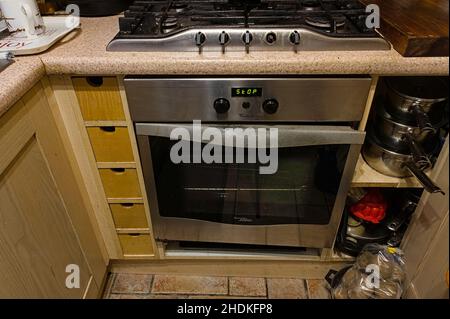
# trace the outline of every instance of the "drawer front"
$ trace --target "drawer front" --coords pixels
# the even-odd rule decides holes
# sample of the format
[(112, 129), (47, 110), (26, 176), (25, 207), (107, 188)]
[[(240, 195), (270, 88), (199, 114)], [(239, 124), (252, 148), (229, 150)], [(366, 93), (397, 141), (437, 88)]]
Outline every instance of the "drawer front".
[(100, 176), (102, 181), (107, 198), (141, 198), (142, 194), (140, 188), (136, 169), (99, 169)]
[(116, 228), (149, 228), (145, 212), (144, 204), (110, 204), (111, 211)]
[(88, 127), (87, 130), (94, 153), (97, 162), (134, 162), (134, 158), (131, 146), (130, 136), (126, 127)]
[(150, 234), (119, 234), (118, 236), (123, 252), (124, 256), (150, 255), (154, 255), (153, 250), (151, 242)]
[(117, 78), (113, 77), (73, 77), (72, 81), (77, 97), (81, 112), (85, 121), (104, 121), (108, 120), (113, 121), (125, 120), (124, 112), (118, 84)]

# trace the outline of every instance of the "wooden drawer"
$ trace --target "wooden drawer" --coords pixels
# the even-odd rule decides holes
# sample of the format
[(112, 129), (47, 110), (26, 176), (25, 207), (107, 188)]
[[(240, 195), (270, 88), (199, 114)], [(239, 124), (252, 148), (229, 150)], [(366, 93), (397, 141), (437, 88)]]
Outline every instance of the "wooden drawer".
[(88, 127), (87, 130), (94, 153), (97, 162), (134, 162), (134, 160), (129, 133), (127, 127)]
[(116, 77), (73, 77), (72, 81), (84, 121), (114, 121), (125, 120), (124, 112), (117, 79)]
[(149, 255), (154, 255), (150, 235), (148, 234), (119, 234), (118, 236), (123, 252), (124, 256)]
[(110, 204), (111, 211), (116, 228), (147, 228), (149, 227), (145, 212), (144, 205), (142, 204)]
[(107, 198), (141, 198), (142, 194), (140, 188), (136, 169), (123, 169), (115, 168), (113, 169), (99, 169), (100, 176), (104, 187), (105, 193)]

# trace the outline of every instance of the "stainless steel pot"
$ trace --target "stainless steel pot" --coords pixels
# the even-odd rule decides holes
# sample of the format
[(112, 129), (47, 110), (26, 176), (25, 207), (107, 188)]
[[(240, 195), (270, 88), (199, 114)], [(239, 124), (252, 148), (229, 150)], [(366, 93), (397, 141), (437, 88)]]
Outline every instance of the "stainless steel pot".
[(444, 193), (424, 172), (426, 169), (418, 167), (412, 154), (404, 154), (390, 150), (383, 146), (381, 142), (377, 140), (373, 134), (368, 134), (366, 141), (363, 147), (363, 156), (368, 165), (377, 171), (383, 174), (394, 177), (406, 177), (415, 176), (423, 186), (425, 190), (431, 193)]
[(431, 136), (436, 135), (436, 130), (434, 129), (434, 123), (431, 123), (433, 128), (421, 128), (417, 125), (409, 125), (401, 122), (392, 116), (385, 110), (384, 105), (380, 104), (376, 106), (374, 127), (376, 131), (377, 137), (381, 139), (385, 143), (400, 147), (402, 146), (406, 147), (405, 138), (409, 136), (413, 137), (416, 142), (421, 143)]
[(389, 77), (385, 80), (387, 87), (387, 95), (389, 112), (410, 119), (415, 119), (419, 127), (423, 128), (430, 127), (429, 112), (437, 105), (448, 100), (448, 79), (439, 77)]
[(411, 153), (420, 168), (430, 168), (432, 165), (431, 161), (425, 152), (422, 147), (422, 143), (426, 142), (436, 136), (436, 129), (422, 128), (401, 123), (398, 119), (394, 119), (390, 114), (386, 112), (383, 105), (380, 104), (376, 106), (375, 113), (375, 120), (373, 123), (374, 130), (378, 139), (385, 145), (390, 146), (390, 148), (404, 154)]

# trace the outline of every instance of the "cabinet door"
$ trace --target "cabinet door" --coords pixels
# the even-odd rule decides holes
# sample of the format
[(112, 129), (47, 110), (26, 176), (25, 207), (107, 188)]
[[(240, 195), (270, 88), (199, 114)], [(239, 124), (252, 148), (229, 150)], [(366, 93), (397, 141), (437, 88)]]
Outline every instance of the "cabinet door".
[[(6, 114), (0, 120), (0, 298), (79, 298), (97, 296), (106, 270), (106, 265), (95, 239), (87, 250), (84, 244), (87, 236), (90, 241), (94, 238), (89, 229), (80, 230), (75, 227), (80, 224), (79, 216), (85, 214), (72, 169), (64, 149), (40, 84), (33, 89)], [(70, 289), (65, 285), (68, 274), (65, 269), (69, 265), (78, 265), (80, 274), (79, 287)]]
[(449, 137), (446, 142), (434, 169), (432, 177), (436, 182), (444, 191), (447, 195), (424, 193), (411, 223), (405, 236), (402, 246), (405, 253), (406, 263), (406, 269), (408, 277), (408, 285), (405, 297), (412, 298), (443, 298), (448, 299), (449, 295), (448, 287), (446, 281), (446, 273), (449, 267), (449, 225), (448, 221), (449, 217)]

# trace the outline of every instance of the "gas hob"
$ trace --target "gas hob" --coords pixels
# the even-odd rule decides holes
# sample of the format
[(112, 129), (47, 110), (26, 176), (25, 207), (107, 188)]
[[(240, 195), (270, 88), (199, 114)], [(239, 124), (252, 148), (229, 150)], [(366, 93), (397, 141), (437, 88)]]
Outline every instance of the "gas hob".
[(187, 52), (220, 51), (224, 53), (228, 51), (296, 51), (388, 50), (391, 46), (372, 28), (368, 28), (366, 22), (369, 16), (364, 5), (355, 0), (252, 0), (248, 1), (220, 0), (211, 1), (205, 0), (183, 1), (172, 0), (146, 1), (142, 0), (134, 2), (119, 20), (120, 31), (108, 46), (107, 51), (143, 52), (150, 51)]

